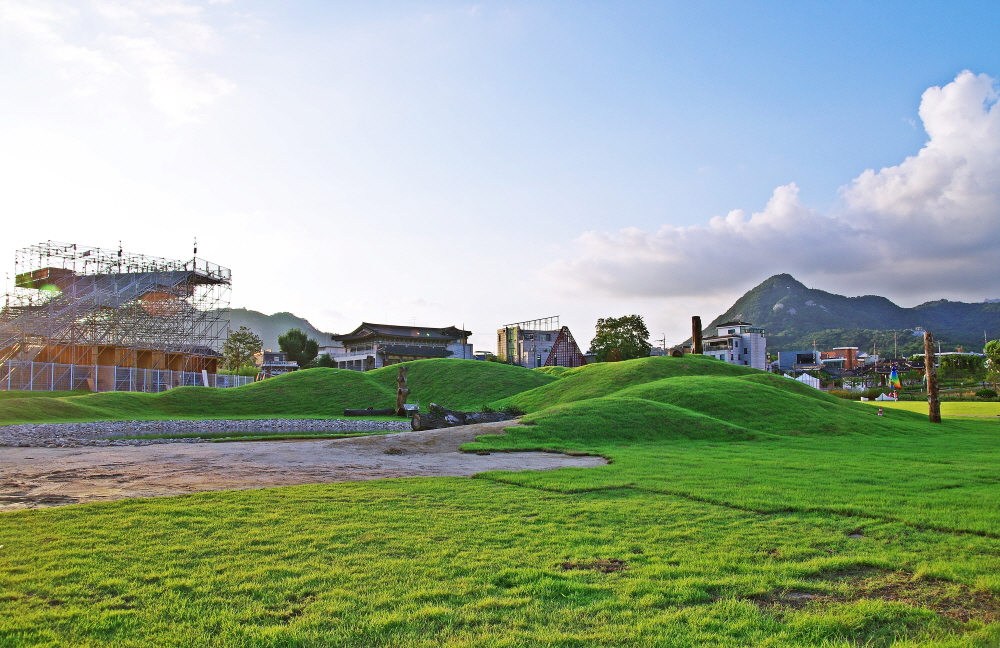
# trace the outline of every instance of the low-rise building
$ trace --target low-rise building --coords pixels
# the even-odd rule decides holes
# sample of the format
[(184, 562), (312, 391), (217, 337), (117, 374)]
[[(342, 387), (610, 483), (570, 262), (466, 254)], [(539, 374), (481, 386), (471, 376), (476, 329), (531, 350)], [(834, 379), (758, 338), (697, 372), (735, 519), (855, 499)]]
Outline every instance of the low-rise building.
[(731, 364), (741, 365), (763, 370), (767, 369), (766, 341), (763, 328), (755, 327), (751, 324), (739, 321), (721, 323), (717, 328), (717, 335), (703, 338), (703, 355), (715, 358)]
[(338, 368), (361, 371), (366, 371), (407, 361), (434, 358), (473, 359), (472, 345), (466, 341), (472, 332), (452, 327), (439, 328), (378, 324), (364, 322), (349, 334), (331, 336), (330, 344), (322, 347), (323, 352), (329, 353)]
[(836, 347), (829, 351), (824, 351), (820, 353), (820, 359), (825, 366), (832, 367), (846, 371), (852, 371), (863, 366), (865, 364), (863, 359), (859, 359), (858, 347)]
[[(581, 351), (568, 327), (550, 328), (527, 328), (521, 325), (532, 323), (526, 322), (506, 326), (497, 331), (497, 356), (503, 362), (529, 368), (548, 366), (578, 367), (587, 364), (587, 359)], [(557, 318), (545, 318), (553, 320), (557, 322)], [(546, 320), (533, 320), (537, 322)]]
[(778, 351), (777, 369), (782, 373), (822, 369), (822, 363), (820, 359), (820, 352), (813, 350), (809, 351)]
[(260, 377), (265, 379), (291, 372), (300, 369), (297, 363), (288, 359), (287, 353), (283, 352), (275, 352), (268, 349), (254, 355), (255, 360), (255, 364), (260, 370)]

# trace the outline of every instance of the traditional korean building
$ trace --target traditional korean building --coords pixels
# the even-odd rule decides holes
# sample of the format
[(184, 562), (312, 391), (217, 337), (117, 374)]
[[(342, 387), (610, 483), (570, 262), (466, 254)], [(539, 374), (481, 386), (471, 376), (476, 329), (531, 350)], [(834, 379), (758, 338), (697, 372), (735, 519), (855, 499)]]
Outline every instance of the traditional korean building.
[(440, 328), (392, 325), (363, 322), (358, 328), (348, 334), (331, 336), (331, 344), (322, 348), (328, 352), (338, 368), (351, 370), (366, 371), (402, 362), (432, 358), (473, 359), (472, 345), (467, 341), (472, 332), (451, 326)]

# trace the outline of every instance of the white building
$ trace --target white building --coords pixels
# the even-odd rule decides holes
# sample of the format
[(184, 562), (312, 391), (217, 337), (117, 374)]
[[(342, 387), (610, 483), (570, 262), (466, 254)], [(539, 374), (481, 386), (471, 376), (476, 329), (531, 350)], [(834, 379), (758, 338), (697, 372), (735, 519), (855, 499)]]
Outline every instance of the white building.
[(717, 335), (703, 338), (703, 355), (715, 358), (731, 364), (741, 365), (763, 370), (767, 369), (766, 341), (763, 328), (755, 327), (748, 323), (737, 321), (721, 323), (717, 328)]

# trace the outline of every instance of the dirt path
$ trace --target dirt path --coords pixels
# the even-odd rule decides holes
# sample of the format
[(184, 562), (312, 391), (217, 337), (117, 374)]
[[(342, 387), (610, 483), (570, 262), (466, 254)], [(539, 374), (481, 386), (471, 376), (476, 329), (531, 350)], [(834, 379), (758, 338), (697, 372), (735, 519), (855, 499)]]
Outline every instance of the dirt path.
[(446, 429), (334, 440), (266, 441), (161, 445), (138, 447), (26, 448), (0, 448), (0, 511), (139, 497), (163, 496), (214, 490), (260, 488), (264, 487), (415, 476), (468, 476), (488, 470), (541, 470), (569, 466), (595, 466), (607, 463), (601, 457), (574, 457), (552, 453), (497, 453), (482, 455), (459, 452), (458, 447), (479, 435), (503, 433), (503, 428), (516, 422), (503, 422)]

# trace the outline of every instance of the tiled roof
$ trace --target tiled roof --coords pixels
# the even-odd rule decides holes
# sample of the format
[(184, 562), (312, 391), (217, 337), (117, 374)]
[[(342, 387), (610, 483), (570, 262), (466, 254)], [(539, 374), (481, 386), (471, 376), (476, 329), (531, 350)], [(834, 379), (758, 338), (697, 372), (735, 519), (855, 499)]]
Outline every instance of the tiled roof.
[(459, 329), (453, 326), (442, 328), (391, 325), (363, 322), (356, 330), (348, 334), (331, 336), (333, 340), (344, 341), (362, 340), (378, 336), (430, 340), (456, 340), (471, 335), (470, 331)]

